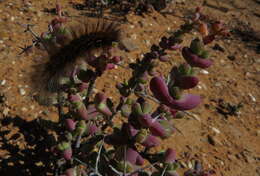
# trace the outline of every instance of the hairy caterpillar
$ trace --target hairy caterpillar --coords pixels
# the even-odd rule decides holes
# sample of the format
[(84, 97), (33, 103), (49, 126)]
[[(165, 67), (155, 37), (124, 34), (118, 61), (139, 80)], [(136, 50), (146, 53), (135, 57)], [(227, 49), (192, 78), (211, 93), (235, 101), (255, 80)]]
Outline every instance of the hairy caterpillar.
[(89, 61), (93, 55), (97, 55), (107, 50), (111, 47), (113, 42), (118, 42), (119, 44), (122, 37), (120, 25), (115, 22), (103, 19), (89, 18), (84, 19), (71, 21), (65, 24), (59, 23), (52, 25), (51, 33), (45, 34), (44, 33), (42, 43), (47, 51), (49, 56), (49, 60), (46, 64), (41, 78), (44, 84), (45, 85), (41, 86), (39, 94), (36, 98), (39, 103), (43, 105), (49, 105), (54, 103), (57, 94), (60, 88), (60, 82), (63, 77), (68, 77), (73, 71), (76, 66), (87, 66)]

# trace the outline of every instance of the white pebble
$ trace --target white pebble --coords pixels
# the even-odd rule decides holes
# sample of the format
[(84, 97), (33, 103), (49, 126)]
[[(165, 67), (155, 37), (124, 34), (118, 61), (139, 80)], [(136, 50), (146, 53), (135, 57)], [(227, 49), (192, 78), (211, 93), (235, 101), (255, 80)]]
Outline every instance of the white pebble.
[(133, 34), (132, 33), (131, 38), (136, 39), (137, 37), (137, 35), (136, 34)]
[(203, 74), (208, 74), (210, 73), (206, 70), (202, 69), (200, 72)]
[(256, 102), (256, 98), (250, 93), (248, 94), (252, 101), (255, 102)]
[(25, 95), (26, 93), (27, 92), (23, 89), (21, 88), (19, 89), (20, 95)]
[(134, 29), (132, 28), (136, 27), (134, 25), (130, 25), (130, 28)]
[(13, 66), (15, 63), (15, 61), (12, 61)]
[(130, 62), (133, 63), (134, 61), (134, 59), (130, 58)]
[(2, 86), (6, 84), (6, 80), (2, 80), (0, 84), (2, 85)]
[(7, 116), (10, 110), (9, 108), (4, 108), (3, 113), (4, 116)]
[(146, 44), (146, 45), (150, 45), (151, 44), (149, 40), (144, 40)]
[(200, 89), (202, 89), (202, 87), (200, 85), (196, 86)]
[(4, 43), (3, 40), (0, 40), (0, 44), (3, 44)]
[(36, 106), (32, 105), (29, 107), (33, 110), (35, 107)]
[(20, 109), (24, 112), (28, 110), (26, 107), (22, 107), (24, 108)]
[(115, 79), (117, 79), (119, 77), (115, 75), (114, 78)]
[(10, 19), (12, 21), (16, 20), (14, 19), (16, 18), (12, 16)]
[(94, 88), (93, 87), (93, 92), (96, 93), (98, 92), (98, 89)]
[(220, 130), (214, 127), (212, 127), (212, 129), (215, 133), (220, 134)]

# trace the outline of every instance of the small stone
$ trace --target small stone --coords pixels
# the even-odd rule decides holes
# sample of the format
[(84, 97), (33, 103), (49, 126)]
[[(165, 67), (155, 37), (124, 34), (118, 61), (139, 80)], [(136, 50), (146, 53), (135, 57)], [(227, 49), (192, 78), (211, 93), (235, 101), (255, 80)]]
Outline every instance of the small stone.
[(133, 58), (130, 58), (130, 62), (132, 63), (135, 62)]
[(148, 40), (144, 40), (147, 46), (151, 45), (150, 41)]
[(217, 145), (222, 145), (222, 143), (214, 136), (208, 135), (208, 142), (212, 145), (216, 146)]
[(200, 72), (203, 74), (207, 74), (206, 75), (210, 73), (206, 70), (202, 69)]
[(4, 108), (3, 113), (4, 116), (7, 116), (10, 110), (9, 108)]
[(20, 88), (19, 91), (20, 95), (22, 95), (22, 96), (26, 94), (26, 91), (24, 89)]
[(221, 87), (223, 85), (219, 82), (216, 82), (215, 85), (217, 87)]
[(131, 37), (132, 39), (136, 40), (137, 39), (137, 35), (136, 34), (132, 34)]
[(33, 105), (31, 105), (30, 108), (32, 110), (34, 110), (35, 106)]
[(3, 44), (5, 42), (2, 40), (0, 40), (0, 44)]
[(115, 75), (114, 78), (115, 79), (117, 79), (119, 77)]
[(191, 162), (189, 160), (188, 164), (188, 168), (191, 169), (193, 168), (193, 166)]
[(220, 44), (215, 44), (213, 48), (215, 50), (222, 51), (220, 52), (225, 52), (224, 48), (219, 45)]
[(254, 103), (255, 101), (256, 103), (256, 98), (250, 93), (248, 95)]
[(98, 89), (94, 88), (93, 87), (93, 92), (96, 93), (98, 93)]
[(235, 56), (231, 55), (227, 56), (228, 59), (232, 61), (233, 61), (237, 58)]
[(28, 109), (25, 107), (24, 106), (21, 110), (24, 112), (26, 112)]
[(139, 47), (130, 40), (128, 39), (123, 39), (121, 42), (122, 46), (123, 44), (124, 50), (125, 48), (128, 52), (133, 51), (139, 49)]
[(220, 130), (216, 129), (218, 128), (212, 127), (212, 129), (215, 133), (220, 134)]
[(2, 86), (6, 84), (6, 80), (2, 80), (0, 84), (2, 85)]
[(16, 18), (12, 16), (10, 19), (12, 21), (16, 20), (14, 19)]

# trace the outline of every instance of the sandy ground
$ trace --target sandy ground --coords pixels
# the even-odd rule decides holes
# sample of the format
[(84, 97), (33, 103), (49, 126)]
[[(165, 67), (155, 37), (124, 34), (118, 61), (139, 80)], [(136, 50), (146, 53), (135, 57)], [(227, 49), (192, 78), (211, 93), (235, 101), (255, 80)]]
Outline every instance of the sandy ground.
[[(157, 44), (162, 35), (167, 35), (167, 31), (177, 29), (183, 22), (183, 17), (197, 6), (202, 5), (205, 13), (216, 19), (225, 21), (233, 32), (229, 40), (217, 41), (209, 46), (215, 63), (209, 70), (199, 73), (200, 85), (192, 91), (203, 96), (203, 103), (192, 112), (195, 117), (186, 117), (180, 120), (176, 120), (176, 125), (184, 134), (176, 133), (162, 144), (162, 148), (172, 147), (176, 149), (180, 158), (185, 157), (200, 159), (206, 167), (216, 170), (218, 176), (260, 176), (260, 131), (259, 127), (260, 111), (259, 101), (260, 97), (260, 50), (260, 2), (256, 0), (222, 0), (195, 1), (187, 0), (172, 4), (162, 15), (156, 12), (143, 16), (127, 15), (128, 23), (123, 24), (126, 33), (139, 48), (135, 51), (123, 54), (126, 63), (132, 62), (146, 52), (153, 43)], [(22, 51), (18, 48), (31, 43), (31, 35), (24, 32), (24, 28), (19, 24), (35, 24), (34, 30), (38, 33), (45, 31), (49, 21), (53, 18), (53, 14), (46, 12), (46, 10), (55, 7), (55, 1), (41, 0), (31, 0), (31, 5), (27, 6), (23, 4), (21, 0), (2, 0), (0, 4), (0, 115), (0, 175), (4, 176), (19, 175), (35, 175), (44, 172), (42, 164), (46, 160), (43, 156), (46, 143), (43, 139), (47, 136), (37, 124), (37, 120), (42, 119), (46, 121), (57, 121), (58, 116), (55, 108), (48, 108), (40, 106), (33, 100), (32, 96), (37, 90), (33, 89), (31, 84), (38, 79), (32, 76), (46, 59), (46, 53), (35, 52), (27, 56), (18, 54)], [(114, 101), (120, 96), (114, 86), (125, 78), (129, 78), (131, 72), (122, 68), (114, 69), (98, 80), (96, 89), (105, 91)], [(242, 102), (243, 106), (237, 116), (225, 116), (218, 110), (220, 100), (235, 105)], [(163, 73), (168, 72), (172, 66), (183, 61), (179, 52), (173, 52), (170, 61), (159, 66), (158, 70)], [(59, 0), (65, 11), (71, 16), (81, 16), (84, 12), (73, 8), (71, 2), (81, 3), (81, 1)], [(213, 49), (215, 44), (221, 45), (222, 51)], [(196, 35), (189, 34), (186, 39), (193, 39)], [(188, 40), (183, 43), (188, 45)]]

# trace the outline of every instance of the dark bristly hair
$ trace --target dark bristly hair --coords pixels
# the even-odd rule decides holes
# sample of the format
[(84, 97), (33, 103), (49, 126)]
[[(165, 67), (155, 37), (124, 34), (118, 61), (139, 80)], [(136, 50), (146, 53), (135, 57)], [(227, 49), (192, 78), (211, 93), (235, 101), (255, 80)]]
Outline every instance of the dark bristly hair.
[(46, 65), (43, 76), (44, 81), (41, 81), (46, 85), (42, 86), (42, 87), (37, 99), (39, 103), (44, 105), (48, 105), (52, 104), (54, 93), (58, 92), (60, 88), (59, 81), (60, 78), (66, 76), (71, 73), (76, 66), (82, 64), (86, 64), (90, 58), (92, 56), (96, 53), (101, 53), (110, 47), (111, 47), (113, 42), (117, 42), (120, 43), (122, 36), (120, 25), (118, 23), (103, 19), (91, 18), (85, 18), (80, 20), (75, 19), (74, 18), (72, 22), (68, 22), (65, 26), (66, 32), (63, 37), (61, 42), (50, 45), (46, 44), (47, 51), (49, 55), (49, 60)]

